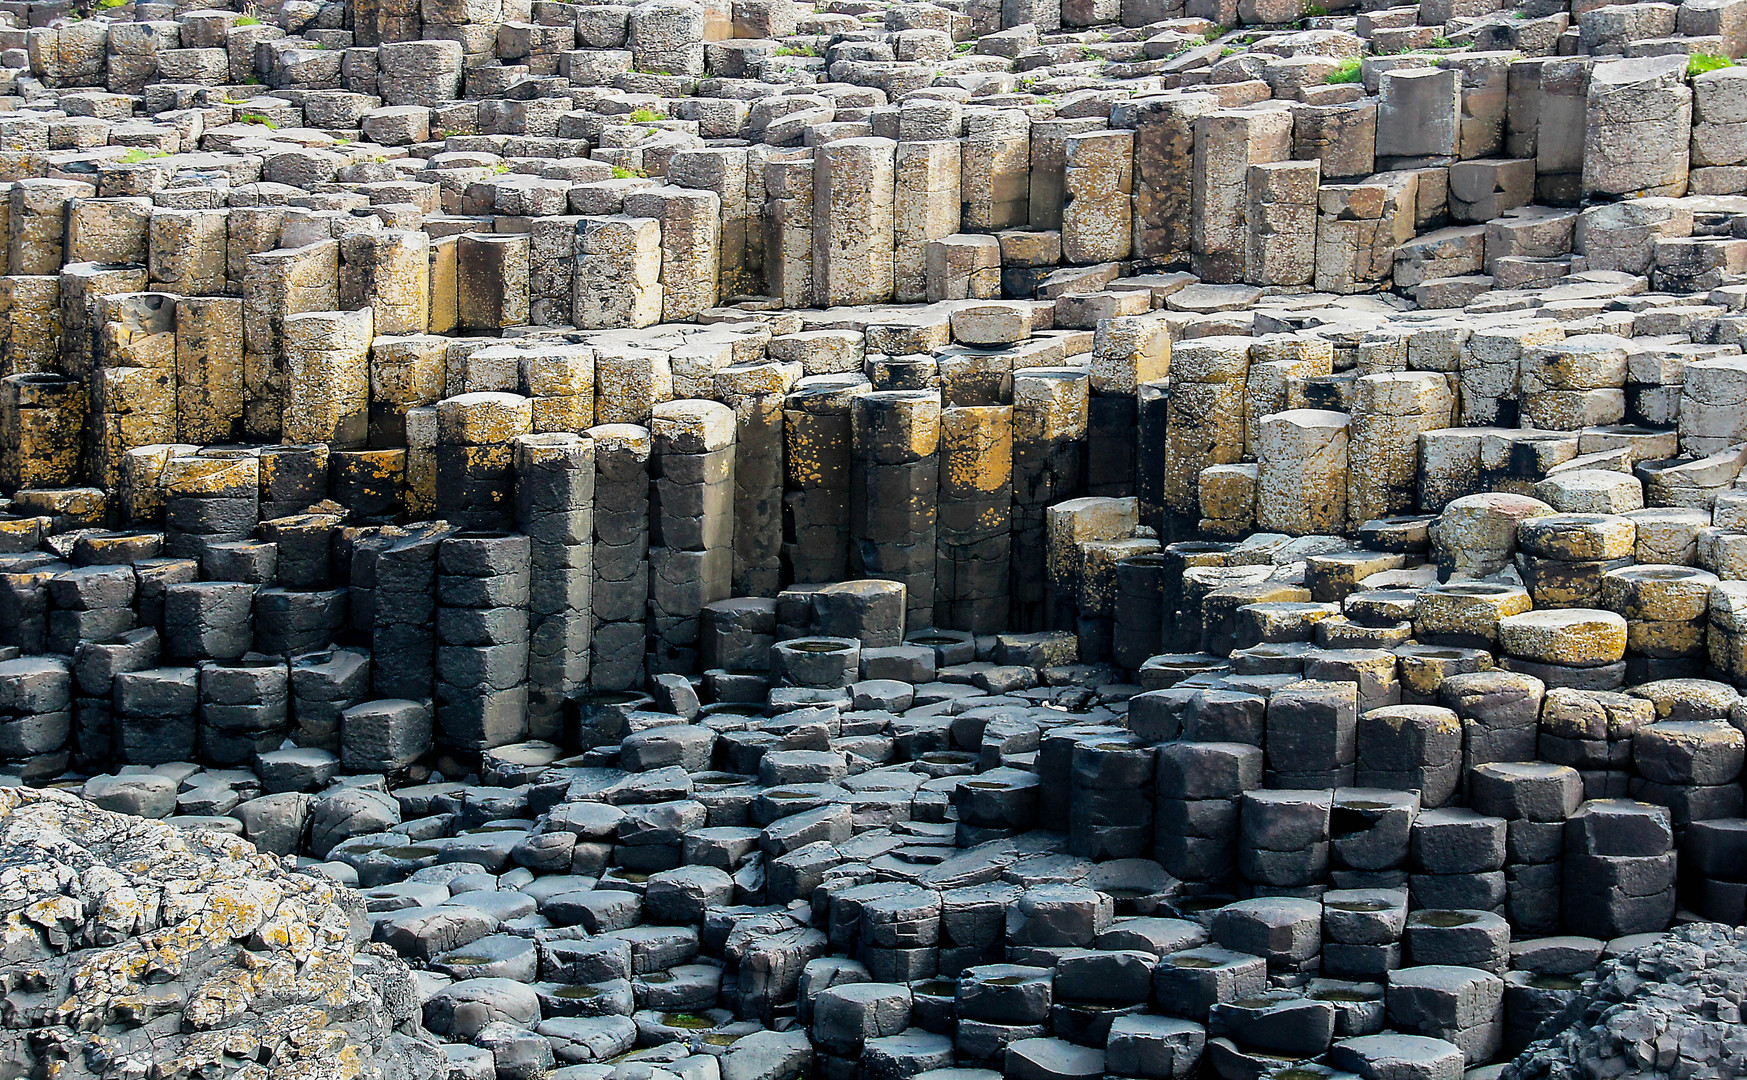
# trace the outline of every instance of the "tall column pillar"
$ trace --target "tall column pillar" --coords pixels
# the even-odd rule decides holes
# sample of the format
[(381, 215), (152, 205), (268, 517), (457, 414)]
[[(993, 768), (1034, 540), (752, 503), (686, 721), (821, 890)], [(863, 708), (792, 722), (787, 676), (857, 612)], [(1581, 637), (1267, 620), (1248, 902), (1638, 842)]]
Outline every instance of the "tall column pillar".
[(593, 442), (585, 436), (569, 433), (523, 435), (515, 441), (517, 528), (530, 539), (528, 699), (529, 734), (535, 738), (558, 742), (563, 732), (564, 703), (583, 695), (588, 685), (592, 621), (595, 460)]
[(702, 610), (731, 594), (734, 517), (735, 425), (733, 411), (718, 402), (685, 399), (656, 406), (651, 424), (654, 502), (650, 543), (650, 674), (689, 674), (697, 670)]
[(935, 626), (986, 635), (1008, 628), (1012, 539), (1013, 410), (1011, 406), (966, 406), (943, 409), (940, 424), (940, 471)]
[(783, 365), (771, 363), (732, 364), (715, 375), (715, 396), (735, 412), (735, 471), (733, 596), (774, 597), (781, 588), (783, 533), (784, 444), (784, 396), (790, 379)]
[(857, 576), (901, 582), (906, 587), (907, 625), (923, 625), (933, 620), (936, 586), (937, 504), (939, 478), (940, 394), (936, 391), (878, 391), (856, 397), (853, 410), (854, 480), (851, 513), (851, 572)]
[(1045, 617), (1048, 507), (1078, 494), (1087, 424), (1090, 380), (1085, 370), (1065, 368), (1027, 368), (1013, 373), (1013, 481), (1011, 587), (1013, 628), (1024, 631), (1045, 629)]
[(651, 439), (648, 428), (627, 424), (609, 424), (592, 427), (587, 434), (595, 445), (594, 582), (591, 604), (595, 623), (591, 645), (591, 682), (596, 690), (614, 691), (643, 686), (649, 592), (649, 507)]
[(813, 264), (814, 303), (822, 307), (890, 302), (893, 293), (895, 234), (893, 218), (896, 187), (896, 143), (889, 139), (864, 138), (835, 141), (815, 148)]
[(795, 583), (821, 583), (842, 580), (849, 574), (849, 500), (852, 447), (851, 404), (855, 396), (869, 391), (870, 383), (858, 374), (803, 377), (786, 399), (784, 412), (786, 491), (784, 498), (785, 548), (790, 580)]

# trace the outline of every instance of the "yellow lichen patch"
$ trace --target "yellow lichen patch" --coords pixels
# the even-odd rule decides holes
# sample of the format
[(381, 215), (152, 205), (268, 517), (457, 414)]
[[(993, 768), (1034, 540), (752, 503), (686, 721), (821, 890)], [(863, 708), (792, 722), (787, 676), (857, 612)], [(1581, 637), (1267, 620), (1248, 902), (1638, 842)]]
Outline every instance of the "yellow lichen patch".
[(271, 883), (258, 881), (238, 881), (218, 884), (207, 892), (207, 905), (201, 923), (201, 933), (236, 938), (250, 936), (270, 916), (279, 903), (281, 891)]
[(238, 1018), (247, 1011), (254, 995), (253, 979), (248, 972), (235, 972), (223, 977), (209, 981), (192, 993), (183, 1015), (185, 1025), (197, 1030), (217, 1028)]
[(316, 933), (305, 920), (279, 915), (266, 921), (259, 929), (256, 936), (259, 944), (267, 949), (288, 952), (300, 962), (307, 961), (316, 946)]
[(84, 919), (84, 907), (71, 897), (44, 897), (23, 910), (24, 919), (40, 926), (49, 934), (49, 943), (59, 952), (64, 952), (70, 943), (72, 932)]
[(319, 995), (319, 989), (307, 987), (299, 976), (297, 966), (287, 958), (275, 958), (256, 965), (252, 973), (252, 986), (258, 995), (270, 996), (282, 1000), (307, 1000)]
[(91, 943), (99, 945), (115, 944), (131, 936), (141, 927), (145, 912), (145, 906), (136, 890), (126, 886), (116, 886), (105, 891), (99, 899), (97, 910), (89, 922), (86, 932)]
[(9, 912), (0, 924), (0, 961), (15, 963), (45, 958), (50, 952), (40, 929), (27, 921), (21, 912)]

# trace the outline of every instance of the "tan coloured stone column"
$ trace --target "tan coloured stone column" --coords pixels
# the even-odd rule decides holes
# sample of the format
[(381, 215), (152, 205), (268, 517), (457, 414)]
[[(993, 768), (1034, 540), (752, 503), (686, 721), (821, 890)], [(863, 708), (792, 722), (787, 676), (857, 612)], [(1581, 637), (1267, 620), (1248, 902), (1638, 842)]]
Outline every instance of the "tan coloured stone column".
[(93, 185), (79, 181), (41, 178), (18, 180), (10, 186), (9, 243), (10, 272), (19, 275), (57, 275), (66, 261), (64, 250), (68, 204), (71, 200), (92, 198), (98, 193)]
[(1255, 523), (1260, 530), (1295, 535), (1338, 535), (1345, 530), (1347, 517), (1348, 417), (1345, 413), (1307, 409), (1294, 409), (1262, 417), (1257, 441), (1258, 473)]
[(222, 293), (226, 286), (226, 252), (227, 226), (225, 210), (180, 210), (153, 208), (149, 229), (149, 269), (153, 286), (164, 291), (188, 295), (209, 295)]
[(1193, 207), (1191, 233), (1194, 271), (1207, 282), (1230, 283), (1246, 280), (1248, 259), (1248, 171), (1250, 166), (1288, 159), (1291, 146), (1292, 114), (1281, 107), (1259, 107), (1210, 111), (1195, 120)]
[(1303, 380), (1331, 374), (1334, 355), (1333, 343), (1326, 339), (1309, 335), (1271, 334), (1256, 338), (1249, 349), (1250, 362), (1245, 386), (1245, 433), (1246, 455), (1256, 457), (1258, 452), (1256, 442), (1260, 435), (1262, 417), (1270, 414), (1309, 407), (1303, 391)]
[(1246, 282), (1258, 285), (1297, 286), (1311, 284), (1315, 274), (1319, 176), (1318, 163), (1314, 162), (1282, 162), (1253, 165), (1248, 169), (1248, 253), (1246, 259)]
[(1067, 136), (1065, 143), (1064, 199), (1061, 224), (1063, 260), (1070, 263), (1087, 264), (1125, 259), (1131, 254), (1133, 221), (1132, 188), (1134, 133), (1120, 130), (1101, 130)]
[(276, 249), (247, 256), (243, 291), (245, 434), (252, 441), (277, 442), (282, 430), (285, 387), (283, 365), (283, 321), (286, 316), (304, 312), (335, 311), (338, 307), (338, 242), (324, 241), (294, 249)]
[(530, 218), (528, 233), (530, 241), (530, 324), (542, 326), (573, 325), (575, 286), (576, 247), (579, 237), (578, 231), (582, 218), (574, 214)]
[(919, 303), (928, 298), (928, 275), (927, 256), (930, 243), (958, 233), (961, 208), (961, 143), (955, 139), (898, 143), (895, 156), (894, 235), (894, 299), (900, 303)]
[(1213, 465), (1236, 463), (1243, 457), (1245, 442), (1244, 388), (1248, 373), (1251, 338), (1217, 336), (1181, 341), (1174, 347), (1169, 382), (1169, 417), (1165, 444), (1163, 504), (1168, 518), (1174, 514), (1180, 527), (1200, 516), (1199, 478), (1203, 469)]
[(534, 433), (581, 433), (594, 425), (595, 391), (595, 353), (591, 347), (584, 345), (549, 345), (535, 344), (519, 357), (519, 386), (532, 400), (532, 421)]
[(405, 465), (405, 506), (410, 520), (425, 520), (433, 517), (436, 511), (437, 467), (437, 409), (434, 404), (410, 408), (405, 415), (407, 455)]
[(148, 231), (153, 208), (149, 198), (141, 197), (78, 199), (69, 206), (66, 246), (68, 262), (88, 261), (105, 264), (145, 264), (148, 258)]
[(435, 335), (411, 335), (407, 336), (378, 336), (370, 343), (370, 363), (369, 444), (381, 448), (411, 446), (409, 414), (414, 409), (435, 405), (444, 395), (446, 372), (446, 339)]
[(1404, 372), (1367, 375), (1356, 382), (1349, 436), (1348, 529), (1355, 530), (1365, 521), (1413, 510), (1416, 498), (1418, 467), (1418, 436), (1421, 432), (1451, 425), (1454, 402), (1445, 375), (1431, 372)]
[(1217, 95), (1203, 92), (1184, 92), (1144, 97), (1116, 104), (1111, 111), (1111, 126), (1132, 128), (1135, 134), (1134, 153), (1134, 254), (1143, 264), (1158, 266), (1187, 264), (1191, 249), (1191, 225), (1193, 217), (1194, 129), (1196, 117), (1220, 107)]
[(98, 306), (102, 343), (97, 367), (92, 373), (88, 473), (97, 485), (109, 490), (119, 483), (122, 459), (128, 450), (140, 446), (176, 442), (176, 377), (175, 297), (160, 293), (137, 293), (102, 297)]
[(661, 282), (661, 226), (653, 219), (616, 215), (582, 218), (578, 226), (573, 302), (573, 323), (580, 329), (642, 328), (661, 321), (663, 293)]
[(772, 160), (764, 166), (764, 180), (767, 199), (767, 237), (765, 247), (766, 291), (780, 299), (784, 307), (806, 307), (812, 303), (813, 279), (812, 275), (814, 211), (813, 191), (814, 162), (807, 160)]
[(656, 219), (660, 224), (661, 248), (662, 322), (686, 321), (717, 304), (718, 295), (720, 220), (720, 201), (713, 191), (665, 186), (627, 193), (624, 212), (635, 217)]
[(961, 154), (961, 229), (986, 231), (1025, 226), (1029, 219), (1030, 118), (1023, 111), (1011, 109), (966, 110), (965, 137)]
[(598, 424), (647, 424), (654, 408), (673, 398), (673, 377), (668, 353), (649, 350), (603, 347), (595, 356), (595, 417)]
[[(59, 311), (58, 328), (52, 325), (43, 329), (58, 337), (59, 369), (70, 374), (85, 374), (99, 360), (102, 350), (103, 315), (100, 308), (105, 297), (148, 291), (148, 275), (140, 267), (120, 267), (89, 263), (72, 263), (64, 267), (59, 275), (58, 299)], [(28, 340), (32, 335), (27, 331), (21, 335), (21, 340)]]
[(78, 483), (88, 401), (85, 384), (54, 373), (25, 373), (0, 378), (0, 485), (6, 489), (67, 487)]
[(340, 305), (348, 310), (371, 307), (378, 335), (422, 335), (429, 329), (430, 276), (430, 240), (424, 231), (385, 230), (350, 234), (341, 241)]
[(58, 276), (6, 276), (0, 278), (0, 375), (56, 371), (82, 378), (89, 374), (89, 353), (85, 357), (85, 368), (76, 368), (77, 358), (63, 354)]
[(495, 331), (528, 323), (530, 239), (524, 235), (467, 233), (458, 240), (458, 324), (461, 329)]
[(243, 301), (226, 297), (182, 297), (175, 305), (177, 412), (177, 436), (181, 441), (204, 444), (236, 442), (242, 437), (244, 413), (243, 345)]
[(326, 443), (333, 447), (361, 447), (367, 443), (370, 381), (369, 357), (373, 323), (371, 309), (352, 312), (311, 312), (288, 316), (284, 321), (286, 393), (283, 426), (283, 440), (295, 443)]
[(869, 138), (840, 140), (815, 148), (813, 266), (813, 298), (822, 307), (888, 302), (893, 296), (895, 233), (893, 218), (896, 180), (895, 165), (896, 143), (888, 139)]
[(1012, 408), (1008, 406), (964, 406), (944, 409), (941, 414), (935, 626), (986, 634), (1007, 629), (1010, 590), (1013, 446)]
[(725, 298), (758, 292), (753, 286), (757, 268), (749, 257), (750, 216), (748, 202), (749, 151), (747, 147), (711, 147), (677, 152), (669, 164), (667, 174), (668, 182), (684, 187), (710, 191), (717, 196), (719, 209), (718, 240), (718, 294)]

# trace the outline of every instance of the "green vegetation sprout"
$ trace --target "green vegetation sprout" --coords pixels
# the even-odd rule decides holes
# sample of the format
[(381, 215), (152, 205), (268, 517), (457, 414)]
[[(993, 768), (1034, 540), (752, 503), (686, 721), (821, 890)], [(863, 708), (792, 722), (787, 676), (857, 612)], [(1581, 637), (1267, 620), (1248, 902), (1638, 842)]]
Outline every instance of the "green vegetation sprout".
[(1693, 77), (1712, 71), (1734, 66), (1734, 61), (1727, 57), (1703, 53), (1696, 53), (1689, 56), (1687, 67), (1688, 78)]
[(1351, 57), (1344, 60), (1324, 78), (1324, 83), (1329, 85), (1344, 84), (1354, 84), (1362, 82), (1362, 60), (1357, 57)]

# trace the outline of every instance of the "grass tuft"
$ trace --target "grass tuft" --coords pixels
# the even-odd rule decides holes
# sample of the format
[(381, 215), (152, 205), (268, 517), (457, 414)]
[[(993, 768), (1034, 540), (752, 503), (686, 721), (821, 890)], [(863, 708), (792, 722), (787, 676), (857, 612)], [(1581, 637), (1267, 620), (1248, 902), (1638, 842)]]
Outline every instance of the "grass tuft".
[(1735, 66), (1733, 60), (1727, 57), (1703, 53), (1696, 53), (1689, 56), (1687, 67), (1687, 76), (1691, 78), (1712, 71)]
[(1346, 84), (1356, 84), (1362, 82), (1362, 59), (1357, 57), (1351, 57), (1344, 60), (1324, 78), (1324, 83), (1329, 85)]

